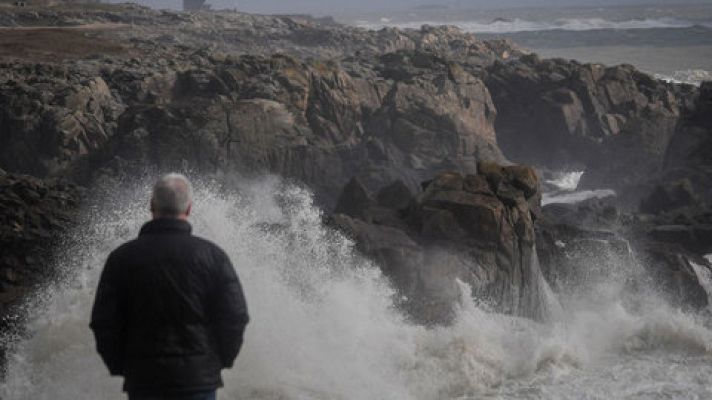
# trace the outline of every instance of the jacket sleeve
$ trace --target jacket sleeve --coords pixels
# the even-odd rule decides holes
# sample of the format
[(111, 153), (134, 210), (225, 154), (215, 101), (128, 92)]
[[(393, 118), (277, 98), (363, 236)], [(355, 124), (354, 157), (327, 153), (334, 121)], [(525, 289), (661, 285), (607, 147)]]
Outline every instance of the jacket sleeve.
[(121, 301), (122, 295), (119, 283), (119, 265), (113, 252), (109, 257), (101, 275), (92, 311), (90, 327), (94, 333), (98, 352), (108, 368), (111, 375), (123, 375), (123, 358), (125, 314)]
[(228, 257), (224, 252), (220, 251), (218, 258), (217, 273), (211, 308), (210, 317), (216, 339), (219, 354), (223, 368), (231, 368), (242, 346), (245, 328), (249, 320), (246, 302), (240, 281), (235, 270)]

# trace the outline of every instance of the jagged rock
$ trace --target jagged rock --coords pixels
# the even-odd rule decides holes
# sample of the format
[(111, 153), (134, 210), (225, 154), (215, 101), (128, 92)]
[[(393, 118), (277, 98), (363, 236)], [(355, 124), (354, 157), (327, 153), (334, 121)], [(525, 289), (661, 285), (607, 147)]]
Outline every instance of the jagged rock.
[(63, 174), (82, 156), (97, 150), (105, 144), (114, 132), (116, 119), (123, 110), (122, 104), (116, 101), (105, 81), (97, 76), (90, 78), (75, 77), (69, 81), (63, 77), (56, 78), (45, 73), (58, 73), (51, 66), (47, 69), (18, 65), (4, 72), (6, 79), (0, 79), (0, 140), (4, 144), (0, 150), (0, 165), (11, 172), (30, 173), (40, 176)]
[(488, 69), (487, 84), (500, 117), (496, 122), (498, 142), (506, 156), (517, 161), (553, 169), (577, 167), (586, 170), (580, 187), (610, 187), (622, 190), (647, 179), (662, 168), (665, 151), (693, 91), (678, 91), (666, 83), (657, 81), (627, 65), (608, 67), (592, 64), (582, 65), (574, 61), (556, 60), (541, 60), (531, 55), (506, 63), (496, 63)]
[(64, 239), (63, 235), (76, 223), (76, 215), (80, 194), (76, 187), (60, 180), (44, 180), (25, 175), (7, 174), (0, 174), (0, 257), (0, 319), (4, 318), (13, 306), (17, 305), (35, 284), (42, 282), (55, 272), (51, 263), (52, 245)]
[[(402, 306), (417, 320), (430, 323), (447, 322), (460, 295), (455, 279), (468, 283), (477, 297), (489, 301), (498, 309), (509, 313), (537, 318), (547, 318), (551, 309), (545, 298), (547, 289), (539, 270), (534, 249), (534, 226), (527, 200), (538, 194), (538, 182), (533, 171), (524, 167), (502, 167), (489, 164), (490, 169), (503, 171), (495, 188), (482, 173), (487, 168), (481, 168), (479, 175), (463, 175), (453, 172), (442, 173), (424, 185), (424, 191), (408, 202), (409, 208), (398, 207), (406, 202), (396, 203), (400, 213), (390, 215), (401, 219), (400, 225), (391, 221), (386, 225), (371, 217), (383, 206), (365, 200), (362, 204), (372, 204), (369, 209), (358, 211), (363, 216), (355, 220), (337, 213), (335, 225), (354, 237), (362, 251), (376, 259), (406, 300)], [(515, 204), (495, 193), (506, 191), (502, 188), (518, 192)], [(529, 197), (515, 187), (523, 185), (521, 181), (526, 182), (528, 188), (535, 188), (534, 193), (528, 191)], [(352, 181), (343, 192), (363, 192), (363, 188), (356, 190)], [(396, 243), (385, 237), (391, 234)]]
[[(149, 166), (160, 169), (181, 168), (186, 165), (207, 173), (229, 170), (254, 173), (270, 172), (298, 179), (312, 186), (323, 203), (333, 205), (336, 199), (335, 187), (341, 187), (351, 176), (357, 176), (367, 189), (374, 191), (398, 179), (412, 190), (423, 180), (439, 171), (448, 169), (473, 174), (478, 160), (502, 161), (494, 133), (495, 111), (486, 87), (478, 78), (453, 77), (446, 63), (424, 64), (415, 57), (406, 57), (404, 63), (420, 62), (417, 74), (407, 81), (385, 81), (374, 66), (366, 77), (353, 75), (336, 63), (305, 62), (282, 54), (269, 57), (242, 56), (165, 76), (162, 84), (155, 83), (147, 98), (121, 97), (128, 103), (109, 141), (100, 152), (89, 150), (88, 163), (79, 165), (86, 176), (119, 158), (139, 169)], [(135, 79), (136, 87), (145, 90), (145, 74), (121, 74), (118, 67), (106, 78), (111, 89), (120, 94), (133, 87), (126, 79)]]

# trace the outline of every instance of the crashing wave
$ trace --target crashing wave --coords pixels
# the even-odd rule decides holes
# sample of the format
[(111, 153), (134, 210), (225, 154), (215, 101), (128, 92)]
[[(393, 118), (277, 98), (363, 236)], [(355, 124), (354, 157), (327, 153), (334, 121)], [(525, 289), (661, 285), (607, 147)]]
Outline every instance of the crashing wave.
[(571, 192), (548, 194), (550, 193), (544, 193), (542, 197), (542, 205), (558, 203), (565, 203), (569, 204), (576, 203), (595, 198), (601, 199), (612, 196), (616, 196), (616, 191), (609, 189), (601, 189), (597, 190), (587, 190)]
[(673, 72), (671, 75), (657, 74), (654, 75), (656, 79), (663, 80), (672, 83), (681, 83), (699, 86), (703, 82), (712, 80), (712, 72), (701, 69), (690, 69), (688, 70), (681, 70)]
[(573, 172), (566, 172), (558, 173), (552, 178), (546, 180), (546, 184), (547, 183), (554, 186), (559, 190), (564, 191), (575, 191), (584, 173), (583, 171), (575, 171)]
[[(421, 400), (465, 398), (582, 398), (592, 390), (611, 390), (610, 379), (590, 380), (613, 359), (627, 364), (641, 358), (634, 355), (641, 351), (650, 371), (646, 380), (625, 379), (640, 368), (623, 368), (620, 373), (626, 391), (658, 382), (674, 366), (691, 377), (700, 370), (698, 363), (650, 362), (649, 351), (663, 351), (673, 355), (695, 350), (706, 358), (712, 344), (712, 332), (690, 316), (658, 303), (654, 297), (640, 302), (646, 307), (631, 314), (616, 296), (566, 300), (560, 318), (547, 324), (490, 312), (469, 295), (471, 289), (462, 284), (462, 302), (453, 325), (429, 328), (408, 323), (393, 306), (394, 293), (378, 269), (355, 252), (353, 242), (323, 225), (322, 216), (309, 191), (272, 179), (242, 185), (239, 194), (228, 195), (196, 181), (196, 201), (192, 220), (196, 233), (215, 241), (229, 253), (242, 279), (253, 319), (247, 331), (245, 346), (234, 369), (224, 373), (225, 388), (220, 391), (220, 399), (372, 399)], [(147, 216), (147, 184), (130, 190), (124, 187), (114, 199), (90, 211), (87, 224), (78, 229), (58, 259), (73, 279), (45, 292), (26, 328), (32, 334), (12, 346), (0, 391), (0, 398), (19, 400), (122, 399), (120, 380), (109, 377), (98, 356), (87, 324), (99, 272), (109, 250), (134, 236)], [(689, 393), (692, 399), (709, 388), (705, 382), (690, 382)], [(608, 398), (620, 397), (621, 393), (612, 393)]]
[(370, 29), (379, 29), (387, 26), (417, 29), (424, 25), (454, 25), (468, 32), (477, 33), (509, 33), (557, 30), (574, 31), (584, 31), (610, 29), (622, 30), (631, 29), (676, 28), (689, 28), (695, 26), (712, 27), (712, 21), (708, 22), (691, 21), (673, 18), (645, 19), (635, 19), (615, 21), (598, 18), (568, 18), (551, 21), (535, 21), (517, 18), (513, 19), (498, 19), (486, 22), (480, 21), (419, 21), (405, 22), (381, 21), (376, 23), (359, 21), (358, 26)]

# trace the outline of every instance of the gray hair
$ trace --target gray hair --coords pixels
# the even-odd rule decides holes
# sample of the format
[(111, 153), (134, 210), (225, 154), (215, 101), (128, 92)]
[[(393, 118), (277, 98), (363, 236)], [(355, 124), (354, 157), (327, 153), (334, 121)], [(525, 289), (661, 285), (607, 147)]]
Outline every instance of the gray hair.
[(153, 188), (153, 192), (151, 202), (152, 212), (158, 216), (171, 217), (176, 217), (186, 212), (192, 201), (192, 187), (190, 182), (183, 174), (172, 173), (162, 176), (156, 183)]

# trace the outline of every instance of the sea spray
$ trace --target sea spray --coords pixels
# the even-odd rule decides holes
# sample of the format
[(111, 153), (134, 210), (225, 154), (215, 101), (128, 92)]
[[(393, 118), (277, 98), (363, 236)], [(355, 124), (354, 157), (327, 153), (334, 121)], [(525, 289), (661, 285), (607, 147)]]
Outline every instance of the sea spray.
[(550, 184), (557, 188), (561, 191), (572, 191), (576, 190), (583, 175), (585, 171), (574, 171), (572, 172), (561, 172), (555, 173), (551, 179), (546, 180), (546, 183)]
[[(273, 178), (242, 185), (240, 192), (231, 194), (196, 181), (194, 232), (216, 242), (229, 253), (242, 279), (253, 319), (247, 331), (245, 346), (234, 369), (224, 372), (226, 387), (220, 391), (220, 399), (405, 399), (490, 398), (579, 398), (581, 393), (610, 390), (596, 388), (601, 363), (633, 364), (653, 350), (675, 355), (693, 351), (706, 363), (712, 335), (698, 320), (651, 300), (647, 309), (632, 315), (619, 300), (566, 306), (559, 321), (541, 325), (526, 319), (491, 313), (478, 306), (466, 286), (453, 325), (429, 328), (409, 324), (393, 306), (393, 291), (376, 266), (356, 253), (352, 242), (322, 224), (322, 215), (308, 191)], [(28, 337), (14, 344), (0, 391), (2, 399), (123, 399), (120, 380), (110, 377), (95, 352), (93, 339), (87, 325), (99, 272), (108, 253), (119, 244), (134, 237), (147, 217), (148, 185), (117, 189), (118, 198), (88, 211), (87, 224), (78, 228), (72, 244), (60, 252), (61, 267), (73, 278), (44, 291), (27, 325)], [(705, 394), (706, 384), (682, 379), (687, 394)], [(665, 369), (669, 362), (647, 363), (652, 368)], [(690, 366), (704, 372), (704, 368), (691, 362)], [(640, 373), (639, 369), (624, 369), (628, 373)]]

